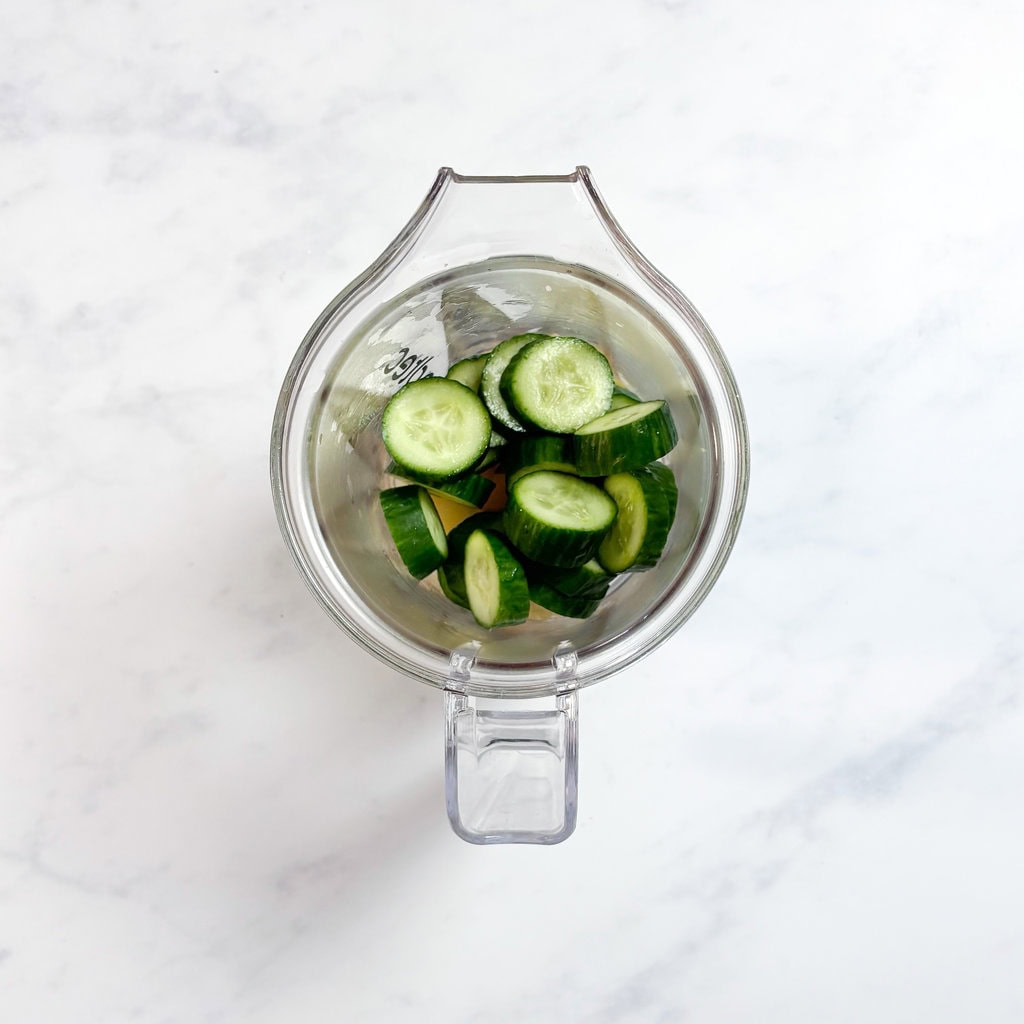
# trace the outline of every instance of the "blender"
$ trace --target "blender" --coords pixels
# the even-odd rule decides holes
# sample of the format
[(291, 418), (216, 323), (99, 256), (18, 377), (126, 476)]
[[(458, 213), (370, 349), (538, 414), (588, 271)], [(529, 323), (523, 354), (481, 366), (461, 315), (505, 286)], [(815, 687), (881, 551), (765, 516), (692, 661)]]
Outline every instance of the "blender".
[[(421, 206), (384, 253), (329, 304), (307, 333), (286, 374), (274, 418), (271, 449), (272, 488), (279, 524), (300, 573), (320, 604), (350, 638), (399, 672), (441, 690), (445, 708), (445, 790), (448, 816), (457, 835), (472, 843), (558, 843), (573, 833), (577, 812), (579, 690), (623, 671), (664, 642), (691, 616), (716, 581), (731, 550), (742, 517), (750, 463), (746, 423), (735, 381), (715, 337), (693, 305), (637, 250), (604, 204), (586, 167), (568, 174), (544, 176), (466, 176), (442, 167)], [(454, 362), (489, 351), (500, 339), (531, 332), (583, 338), (606, 353), (620, 383), (643, 398), (665, 398), (681, 439), (665, 459), (679, 489), (678, 509), (662, 558), (649, 572), (621, 574), (591, 618), (576, 620), (536, 610), (522, 626), (485, 629), (442, 594), (434, 576), (418, 582), (405, 570), (391, 541), (378, 501), (380, 489), (394, 485), (380, 431), (381, 412), (391, 396), (408, 381), (444, 374)]]

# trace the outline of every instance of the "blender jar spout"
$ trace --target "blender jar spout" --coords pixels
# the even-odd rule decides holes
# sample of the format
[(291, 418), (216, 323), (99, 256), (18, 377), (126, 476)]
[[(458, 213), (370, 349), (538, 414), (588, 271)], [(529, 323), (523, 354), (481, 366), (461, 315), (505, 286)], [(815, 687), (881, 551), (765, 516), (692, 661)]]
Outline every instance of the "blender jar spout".
[(550, 254), (616, 275), (631, 270), (623, 233), (600, 197), (588, 167), (580, 166), (564, 175), (466, 175), (442, 166), (416, 214), (382, 257), (380, 269), (403, 264), (422, 276), (447, 267), (502, 255)]

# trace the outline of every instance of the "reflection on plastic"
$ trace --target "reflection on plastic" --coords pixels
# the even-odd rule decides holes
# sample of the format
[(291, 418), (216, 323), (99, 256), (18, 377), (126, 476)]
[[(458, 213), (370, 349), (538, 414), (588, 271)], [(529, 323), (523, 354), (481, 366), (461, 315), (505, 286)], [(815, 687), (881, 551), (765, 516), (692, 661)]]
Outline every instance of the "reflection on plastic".
[(565, 642), (556, 651), (552, 662), (562, 691), (552, 699), (530, 702), (539, 706), (525, 710), (523, 701), (502, 701), (473, 698), (464, 692), (472, 671), (477, 645), (470, 644), (452, 653), (450, 686), (446, 691), (446, 803), (451, 826), (460, 837), (474, 844), (521, 843), (551, 845), (568, 838), (576, 825), (578, 768), (577, 751), (578, 694), (574, 688), (577, 664), (575, 651)]

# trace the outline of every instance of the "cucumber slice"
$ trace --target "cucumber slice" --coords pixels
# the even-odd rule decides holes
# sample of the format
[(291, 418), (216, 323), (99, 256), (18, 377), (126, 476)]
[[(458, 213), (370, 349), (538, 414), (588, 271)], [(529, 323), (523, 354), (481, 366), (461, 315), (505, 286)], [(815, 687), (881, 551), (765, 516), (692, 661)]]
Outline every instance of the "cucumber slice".
[(599, 599), (590, 599), (578, 596), (569, 596), (542, 582), (531, 582), (529, 586), (529, 594), (532, 601), (542, 607), (557, 614), (571, 618), (584, 619), (590, 617), (600, 604)]
[(529, 588), (523, 568), (500, 538), (490, 531), (477, 529), (471, 533), (466, 543), (464, 567), (466, 591), (470, 610), (479, 624), (487, 628), (517, 624), (528, 619), (530, 601)]
[(548, 470), (577, 475), (573, 457), (573, 439), (564, 435), (543, 434), (545, 435), (527, 435), (508, 445), (502, 453), (502, 461), (506, 474), (506, 485), (510, 486), (526, 474), (540, 470)]
[(457, 571), (446, 561), (437, 570), (437, 579), (443, 594), (456, 605), (468, 609), (469, 605), (465, 589), (464, 569), (460, 566)]
[(574, 452), (577, 469), (582, 476), (603, 476), (640, 468), (659, 459), (673, 448), (679, 438), (665, 402), (658, 400), (628, 406), (609, 412), (586, 424), (576, 431)]
[(501, 512), (485, 512), (472, 515), (452, 529), (447, 536), (448, 555), (446, 559), (437, 569), (437, 578), (443, 593), (452, 601), (462, 607), (469, 608), (469, 604), (465, 586), (464, 559), (466, 543), (470, 535), (477, 529), (501, 529)]
[(499, 447), (491, 446), (485, 452), (474, 468), (475, 472), (479, 472), (497, 464), (499, 460)]
[(413, 484), (381, 491), (379, 497), (384, 517), (400, 557), (413, 577), (421, 579), (439, 566), (447, 556), (448, 547), (442, 523), (430, 497), (424, 488)]
[(525, 433), (525, 427), (509, 409), (501, 393), (500, 384), (503, 372), (518, 352), (528, 344), (550, 337), (542, 334), (531, 333), (516, 336), (503, 341), (492, 350), (484, 366), (481, 379), (480, 394), (488, 410), (501, 427), (514, 433)]
[(599, 600), (606, 595), (613, 577), (595, 558), (577, 567), (563, 568), (533, 564), (527, 568), (527, 573), (532, 583), (543, 583), (567, 596), (595, 600)]
[(453, 364), (447, 372), (446, 377), (463, 384), (475, 392), (479, 392), (483, 368), (488, 358), (487, 353), (481, 355), (460, 360)]
[(608, 411), (613, 411), (616, 409), (640, 403), (642, 400), (634, 393), (620, 386), (616, 385), (614, 389)]
[(430, 491), (444, 496), (460, 505), (478, 509), (483, 507), (488, 501), (496, 486), (494, 481), (478, 473), (474, 473), (441, 483), (423, 485)]
[(490, 418), (481, 400), (465, 385), (447, 378), (429, 377), (408, 383), (392, 397), (385, 408), (382, 419), (383, 442), (392, 458), (422, 479), (436, 481), (449, 479), (472, 467), (488, 447), (491, 431)]
[[(423, 486), (432, 493), (446, 497), (458, 504), (479, 509), (486, 503), (495, 488), (495, 482), (476, 472), (460, 476), (446, 481), (432, 482), (392, 461), (386, 469), (389, 474), (406, 478)], [(479, 462), (476, 468), (482, 468)]]
[(599, 487), (571, 475), (543, 470), (521, 477), (510, 489), (503, 519), (506, 534), (510, 540), (526, 557), (547, 565), (570, 566), (580, 565), (592, 558), (616, 515), (616, 503)]
[(570, 433), (608, 411), (614, 385), (612, 370), (606, 357), (592, 345), (578, 338), (560, 336), (537, 340), (518, 350), (499, 379), (501, 395), (516, 418), (529, 427), (556, 433)]
[(672, 522), (663, 482), (657, 474), (646, 468), (612, 475), (604, 480), (604, 489), (615, 500), (618, 510), (615, 522), (598, 547), (598, 561), (610, 572), (643, 571), (656, 565), (663, 551)]
[(668, 502), (669, 514), (670, 521), (674, 522), (678, 501), (678, 488), (674, 474), (668, 466), (659, 462), (655, 462), (646, 467), (657, 479)]

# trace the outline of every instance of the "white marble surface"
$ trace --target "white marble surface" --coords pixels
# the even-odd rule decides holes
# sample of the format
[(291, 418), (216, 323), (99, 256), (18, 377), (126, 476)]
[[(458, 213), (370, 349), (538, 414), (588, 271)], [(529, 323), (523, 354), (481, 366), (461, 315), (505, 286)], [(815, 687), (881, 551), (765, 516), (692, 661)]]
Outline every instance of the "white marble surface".
[[(665, 1), (605, 3), (136, 3), (5, 0), (0, 58), (0, 1018), (12, 1024), (279, 1022), (841, 1024), (1016, 1024), (1024, 1018), (1024, 717), (1022, 690), (1024, 362), (1024, 16), (1019, 2)], [(690, 295), (721, 336), (745, 396), (753, 441), (752, 486), (742, 537), (718, 587), (684, 631), (632, 673), (582, 695), (581, 818), (577, 834), (560, 848), (471, 848), (450, 834), (442, 806), (440, 695), (393, 675), (346, 640), (308, 596), (281, 543), (268, 491), (267, 444), (276, 391), (295, 346), (323, 305), (379, 252), (414, 209), (441, 163), (468, 173), (563, 172), (584, 162), (640, 248)]]

